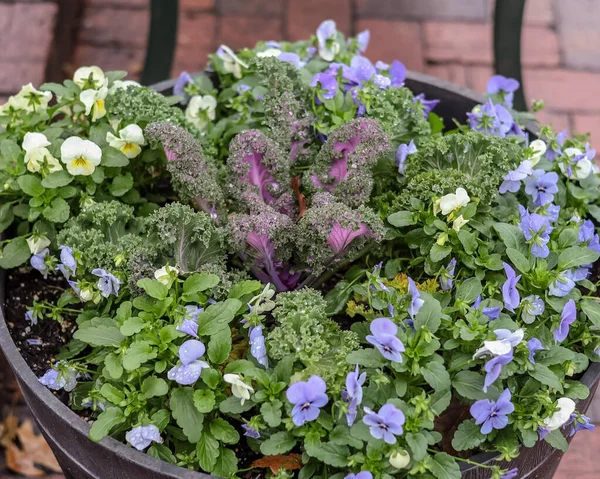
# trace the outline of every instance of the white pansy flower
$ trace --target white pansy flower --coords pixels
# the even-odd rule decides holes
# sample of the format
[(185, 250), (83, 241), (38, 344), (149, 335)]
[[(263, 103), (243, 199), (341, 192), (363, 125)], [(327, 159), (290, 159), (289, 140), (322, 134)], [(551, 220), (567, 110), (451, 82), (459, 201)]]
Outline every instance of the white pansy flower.
[(109, 94), (111, 94), (118, 90), (127, 88), (130, 86), (139, 87), (143, 86), (141, 84), (135, 81), (131, 80), (118, 80), (114, 81), (110, 89), (109, 90)]
[(568, 398), (559, 398), (557, 401), (558, 405), (558, 409), (553, 414), (553, 415), (545, 419), (544, 420), (545, 427), (550, 431), (553, 431), (560, 428), (570, 420), (571, 414), (573, 414), (576, 408), (576, 404), (572, 399)]
[(85, 66), (77, 69), (74, 74), (73, 82), (83, 89), (85, 87), (93, 89), (98, 89), (104, 85), (106, 81), (105, 75), (103, 71), (100, 67), (96, 66)]
[(519, 329), (514, 332), (510, 332), (509, 330), (499, 329), (494, 331), (499, 339), (497, 340), (488, 340), (484, 341), (484, 346), (476, 351), (473, 357), (475, 359), (486, 355), (499, 356), (507, 354), (523, 340), (524, 336), (524, 329)]
[[(568, 165), (564, 162), (559, 162), (559, 167), (563, 174), (564, 174), (570, 178), (575, 178), (581, 180), (587, 178), (592, 173), (593, 165), (591, 161), (585, 156), (575, 163), (571, 165), (571, 174), (568, 176)], [(564, 152), (570, 160), (576, 157), (584, 154), (580, 149), (570, 147), (565, 149)]]
[(411, 458), (407, 451), (403, 450), (401, 451), (397, 451), (392, 454), (389, 459), (389, 463), (396, 469), (402, 469), (407, 467), (410, 462)]
[(81, 92), (80, 97), (80, 101), (86, 106), (85, 115), (89, 115), (92, 114), (92, 123), (106, 115), (105, 100), (108, 94), (107, 80), (106, 79), (103, 85), (99, 90), (92, 89), (88, 89)]
[(35, 255), (39, 253), (51, 244), (51, 242), (46, 236), (40, 235), (33, 235), (26, 239), (31, 254)]
[(52, 98), (52, 92), (43, 92), (38, 90), (33, 87), (32, 83), (28, 84), (23, 86), (17, 95), (10, 97), (7, 105), (9, 104), (14, 108), (24, 110), (28, 112), (34, 112), (41, 108), (42, 109), (47, 109), (49, 102)]
[(185, 112), (185, 117), (199, 129), (203, 130), (211, 121), (215, 119), (215, 113), (217, 102), (213, 96), (207, 95), (203, 96), (197, 95), (191, 98)]
[(71, 175), (76, 176), (80, 175), (84, 176), (88, 176), (92, 174), (101, 161), (102, 151), (99, 146), (91, 141), (82, 139), (78, 137), (73, 136), (66, 139), (61, 146), (61, 159), (66, 165), (68, 171)]
[(50, 152), (46, 147), (51, 145), (51, 144), (43, 133), (29, 132), (25, 134), (22, 146), (26, 153), (24, 158), (28, 171), (33, 172), (39, 172), (45, 164), (49, 173), (62, 170), (62, 167), (57, 159), (52, 156)]
[(335, 20), (326, 20), (321, 23), (317, 29), (316, 34), (318, 41), (318, 51), (321, 58), (327, 61), (333, 61), (335, 56), (340, 50), (340, 45), (337, 39), (337, 35), (338, 37)]
[(176, 276), (180, 273), (178, 268), (165, 265), (165, 266), (155, 271), (154, 276), (156, 280), (163, 284), (167, 286), (172, 282), (174, 276)]
[(231, 48), (225, 45), (220, 45), (217, 51), (217, 55), (223, 62), (224, 68), (226, 72), (233, 74), (235, 78), (240, 79), (242, 75), (241, 67), (248, 68), (248, 65), (237, 57), (237, 55), (233, 52)]
[(110, 146), (119, 150), (128, 158), (131, 159), (139, 155), (141, 151), (141, 146), (147, 145), (143, 135), (143, 130), (136, 124), (130, 124), (119, 131), (119, 135), (117, 138), (113, 133), (107, 132), (106, 139)]
[(253, 388), (244, 382), (238, 374), (225, 374), (223, 377), (224, 381), (232, 385), (231, 386), (232, 394), (236, 397), (241, 399), (241, 404), (244, 404), (245, 401), (250, 399), (250, 392), (254, 392)]
[(456, 231), (458, 232), (461, 228), (463, 226), (469, 222), (469, 220), (464, 218), (461, 214), (460, 216), (456, 218), (453, 222), (452, 228)]
[(436, 202), (439, 209), (443, 215), (447, 215), (453, 211), (457, 210), (465, 206), (470, 202), (470, 198), (465, 189), (463, 188), (457, 188), (455, 193), (451, 193), (444, 196)]
[(533, 153), (529, 160), (532, 166), (534, 166), (539, 162), (541, 158), (545, 153), (547, 149), (546, 143), (543, 140), (537, 139), (530, 143), (529, 148), (533, 150)]
[(268, 57), (277, 57), (281, 54), (281, 50), (280, 50), (276, 48), (270, 48), (268, 49), (257, 53), (257, 57), (263, 58)]

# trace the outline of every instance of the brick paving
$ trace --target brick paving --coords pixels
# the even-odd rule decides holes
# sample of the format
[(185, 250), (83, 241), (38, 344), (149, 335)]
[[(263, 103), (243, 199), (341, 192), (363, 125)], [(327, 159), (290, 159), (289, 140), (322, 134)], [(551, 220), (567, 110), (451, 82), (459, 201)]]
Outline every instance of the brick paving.
[[(388, 61), (400, 59), (412, 70), (424, 72), (482, 92), (491, 73), (493, 0), (180, 0), (179, 32), (172, 76), (184, 70), (195, 71), (202, 69), (208, 55), (224, 42), (234, 48), (253, 45), (259, 39), (279, 39), (296, 40), (308, 37), (323, 19), (332, 18), (346, 35), (353, 35), (366, 28), (371, 30), (370, 58)], [(579, 132), (590, 131), (596, 146), (600, 146), (600, 28), (600, 0), (527, 0), (523, 33), (524, 87), (529, 100), (544, 98), (548, 107), (538, 115), (545, 122), (551, 122), (556, 128)], [(70, 75), (78, 65), (97, 64), (107, 70), (120, 69), (129, 71), (131, 78), (138, 79), (143, 67), (149, 18), (149, 0), (73, 0), (73, 8), (77, 5), (79, 18), (70, 52), (58, 51), (61, 56), (60, 75)], [(46, 78), (57, 24), (61, 26), (57, 0), (0, 0), (0, 104), (24, 83), (41, 84)], [(555, 479), (600, 477), (592, 453), (600, 449), (600, 430), (592, 434), (581, 433), (575, 440)], [(592, 414), (596, 422), (600, 421), (600, 400), (596, 400)]]

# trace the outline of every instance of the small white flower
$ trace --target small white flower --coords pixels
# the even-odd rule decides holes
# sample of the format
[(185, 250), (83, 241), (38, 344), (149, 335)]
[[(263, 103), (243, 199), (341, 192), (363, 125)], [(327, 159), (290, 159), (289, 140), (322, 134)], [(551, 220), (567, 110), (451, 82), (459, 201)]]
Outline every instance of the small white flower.
[(114, 81), (110, 89), (109, 90), (109, 94), (113, 94), (115, 91), (128, 88), (130, 86), (139, 87), (143, 86), (142, 85), (135, 81), (131, 80), (118, 80)]
[(410, 462), (411, 458), (407, 451), (403, 450), (401, 451), (397, 451), (392, 454), (389, 459), (389, 463), (396, 469), (402, 469), (407, 467)]
[(87, 67), (85, 66), (77, 69), (74, 74), (73, 82), (83, 89), (85, 87), (93, 89), (98, 89), (105, 84), (106, 78), (104, 73), (102, 69), (97, 66), (91, 66)]
[(89, 115), (92, 114), (92, 123), (106, 115), (105, 100), (108, 94), (107, 80), (105, 80), (104, 84), (99, 90), (91, 89), (86, 89), (80, 93), (80, 101), (86, 106), (85, 115)]
[(464, 218), (461, 214), (460, 216), (456, 218), (453, 222), (453, 226), (452, 227), (454, 230), (458, 232), (461, 228), (463, 226), (469, 222), (469, 220)]
[(87, 302), (93, 299), (94, 294), (92, 290), (87, 288), (86, 289), (82, 289), (79, 294), (81, 301), (86, 302)]
[(71, 175), (76, 176), (80, 175), (84, 176), (88, 176), (92, 174), (101, 161), (102, 151), (99, 146), (91, 141), (82, 139), (78, 137), (73, 136), (66, 139), (61, 146), (61, 159), (66, 165), (68, 171)]
[(143, 135), (143, 130), (136, 124), (130, 124), (119, 131), (119, 137), (118, 137), (108, 131), (106, 139), (110, 146), (119, 150), (128, 158), (132, 159), (139, 155), (141, 151), (141, 146), (147, 145)]
[(33, 87), (32, 83), (23, 86), (17, 95), (10, 97), (4, 107), (12, 106), (15, 109), (20, 110), (24, 110), (28, 112), (34, 112), (40, 109), (46, 109), (52, 97), (52, 92), (43, 92), (38, 90)]
[(326, 20), (321, 23), (317, 29), (316, 35), (318, 40), (318, 50), (321, 58), (326, 61), (333, 61), (335, 56), (340, 50), (340, 45), (337, 39), (337, 30), (335, 21), (331, 20)]
[(493, 340), (488, 340), (484, 341), (484, 346), (476, 351), (473, 357), (473, 360), (486, 355), (499, 356), (507, 354), (523, 340), (524, 336), (524, 329), (519, 329), (511, 333), (510, 331), (500, 329), (495, 331), (497, 337), (501, 337), (503, 339)]
[(276, 48), (270, 48), (268, 49), (257, 53), (257, 57), (263, 58), (268, 57), (277, 57), (281, 54), (281, 50), (280, 50)]
[(51, 244), (51, 242), (46, 236), (40, 235), (33, 235), (26, 240), (30, 250), (31, 254), (35, 255), (39, 253)]
[(245, 401), (250, 399), (250, 392), (254, 392), (253, 388), (241, 380), (241, 377), (237, 374), (225, 374), (223, 377), (224, 381), (231, 384), (232, 394), (236, 397), (241, 399), (241, 404), (244, 404)]
[(558, 429), (569, 421), (571, 416), (574, 412), (576, 408), (576, 404), (572, 399), (568, 398), (561, 398), (557, 400), (558, 406), (558, 410), (551, 416), (545, 419), (544, 420), (545, 427), (550, 431)]
[(534, 167), (537, 164), (541, 158), (545, 153), (547, 149), (546, 143), (543, 140), (537, 139), (530, 143), (529, 148), (533, 150), (533, 153), (529, 160)]
[(470, 198), (465, 189), (463, 188), (457, 188), (456, 192), (444, 196), (436, 202), (443, 215), (447, 215), (453, 211), (457, 210), (465, 206), (470, 202)]
[(203, 130), (209, 123), (215, 119), (215, 113), (217, 102), (215, 98), (209, 95), (203, 96), (198, 95), (191, 98), (185, 112), (186, 119), (193, 123), (198, 129)]
[[(570, 166), (572, 171), (570, 178), (575, 178), (581, 180), (587, 178), (591, 174), (593, 169), (593, 164), (586, 156)], [(583, 155), (583, 152), (579, 149), (570, 147), (564, 150), (565, 155), (571, 160), (577, 156)], [(567, 175), (567, 164), (564, 162), (559, 162), (559, 167), (563, 174)]]
[(43, 133), (29, 132), (25, 134), (22, 145), (22, 149), (26, 151), (24, 160), (27, 166), (28, 171), (33, 172), (39, 172), (45, 164), (46, 165), (48, 172), (61, 171), (62, 167), (56, 158), (54, 158), (46, 147), (51, 145), (51, 144)]
[(179, 270), (178, 268), (165, 265), (165, 266), (155, 271), (154, 276), (156, 280), (163, 284), (167, 286), (172, 282), (173, 278), (179, 274)]
[(225, 45), (220, 45), (217, 51), (217, 55), (223, 62), (225, 71), (233, 74), (235, 78), (240, 79), (242, 75), (241, 67), (248, 68), (248, 65), (237, 57), (237, 56), (231, 49), (231, 48)]

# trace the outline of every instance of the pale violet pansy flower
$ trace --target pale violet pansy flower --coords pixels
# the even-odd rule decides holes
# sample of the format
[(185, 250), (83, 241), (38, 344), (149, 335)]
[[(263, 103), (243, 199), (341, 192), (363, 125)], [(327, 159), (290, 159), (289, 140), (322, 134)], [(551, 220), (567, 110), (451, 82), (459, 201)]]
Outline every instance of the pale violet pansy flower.
[(22, 147), (25, 152), (25, 156), (24, 160), (29, 172), (39, 172), (45, 165), (49, 173), (62, 170), (62, 167), (59, 162), (50, 152), (47, 148), (51, 143), (43, 133), (31, 132), (27, 132), (24, 137)]
[(240, 375), (236, 374), (225, 374), (223, 377), (224, 381), (231, 385), (231, 390), (233, 395), (241, 400), (241, 404), (243, 405), (245, 401), (250, 399), (250, 393), (255, 391), (254, 389), (243, 381)]
[(203, 369), (210, 367), (208, 363), (199, 359), (203, 356), (206, 350), (205, 346), (201, 341), (194, 339), (185, 341), (179, 348), (178, 354), (182, 364), (174, 367), (169, 370), (167, 374), (168, 379), (173, 380), (179, 384), (184, 385), (193, 385), (199, 378)]
[(146, 141), (143, 134), (143, 130), (136, 124), (130, 124), (119, 131), (117, 136), (110, 132), (107, 132), (106, 136), (106, 140), (110, 146), (121, 151), (127, 158), (131, 159), (136, 157), (140, 154), (142, 146), (146, 145)]
[(209, 95), (202, 96), (200, 95), (194, 95), (190, 100), (186, 109), (185, 114), (186, 119), (195, 125), (198, 129), (202, 130), (205, 129), (208, 124), (215, 119), (217, 102), (213, 96)]
[(135, 448), (139, 451), (146, 449), (153, 442), (161, 444), (164, 440), (161, 438), (159, 429), (154, 425), (147, 425), (145, 426), (139, 426), (132, 429), (126, 433), (126, 440)]
[(113, 275), (104, 270), (105, 269), (97, 268), (91, 271), (91, 273), (99, 278), (97, 286), (101, 293), (104, 298), (108, 298), (111, 294), (117, 297), (119, 292), (121, 281)]
[(86, 140), (73, 136), (66, 139), (61, 146), (61, 161), (66, 164), (66, 167), (69, 173), (74, 176), (88, 176), (92, 174), (101, 161), (102, 155), (102, 151), (99, 146), (90, 140)]
[(333, 61), (336, 55), (340, 50), (340, 45), (337, 38), (336, 22), (332, 20), (327, 20), (322, 22), (317, 29), (316, 35), (318, 40), (318, 50), (321, 58), (326, 61)]

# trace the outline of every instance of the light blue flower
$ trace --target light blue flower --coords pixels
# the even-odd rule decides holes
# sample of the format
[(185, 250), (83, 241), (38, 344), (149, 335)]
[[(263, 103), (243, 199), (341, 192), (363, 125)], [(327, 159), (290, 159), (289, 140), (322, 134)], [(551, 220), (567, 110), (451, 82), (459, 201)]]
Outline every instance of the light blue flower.
[(46, 280), (49, 270), (48, 266), (46, 263), (46, 258), (50, 249), (46, 248), (31, 257), (30, 262), (31, 266), (35, 269), (39, 271), (43, 276)]
[(98, 281), (97, 286), (101, 293), (102, 297), (108, 298), (112, 293), (114, 296), (118, 296), (119, 291), (121, 283), (120, 280), (110, 273), (107, 272), (103, 269), (97, 268), (92, 270), (92, 274), (100, 278)]
[(153, 442), (161, 444), (164, 440), (161, 438), (159, 429), (154, 425), (148, 425), (146, 426), (139, 426), (132, 429), (126, 433), (126, 440), (135, 448), (140, 451), (144, 450)]
[(400, 144), (396, 150), (395, 159), (399, 174), (404, 175), (405, 167), (405, 163), (407, 158), (409, 154), (413, 154), (418, 151), (414, 143), (414, 140), (411, 140), (409, 144)]
[(320, 409), (327, 404), (328, 400), (326, 393), (326, 384), (324, 380), (316, 375), (312, 375), (307, 382), (300, 381), (290, 385), (286, 392), (286, 396), (289, 402), (294, 405), (292, 412), (292, 417), (293, 423), (297, 426), (302, 426), (304, 423), (315, 420), (320, 414)]
[(262, 326), (250, 327), (249, 337), (250, 349), (252, 356), (256, 358), (257, 362), (266, 368), (268, 368), (268, 359), (264, 336)]
[(58, 265), (57, 270), (61, 271), (66, 279), (69, 280), (71, 276), (75, 276), (76, 274), (77, 263), (73, 255), (72, 248), (62, 244), (59, 248), (60, 250), (60, 254), (61, 264)]
[(173, 380), (182, 385), (190, 385), (195, 383), (199, 378), (203, 369), (209, 367), (209, 364), (198, 359), (207, 351), (204, 345), (200, 340), (186, 340), (179, 348), (179, 357), (182, 364), (174, 367), (170, 369), (167, 375), (168, 379)]
[(370, 435), (377, 439), (382, 439), (389, 444), (395, 444), (397, 441), (396, 436), (403, 434), (403, 426), (405, 422), (405, 416), (403, 412), (391, 404), (384, 404), (377, 413), (365, 407), (366, 414), (362, 420), (366, 425), (370, 427)]

